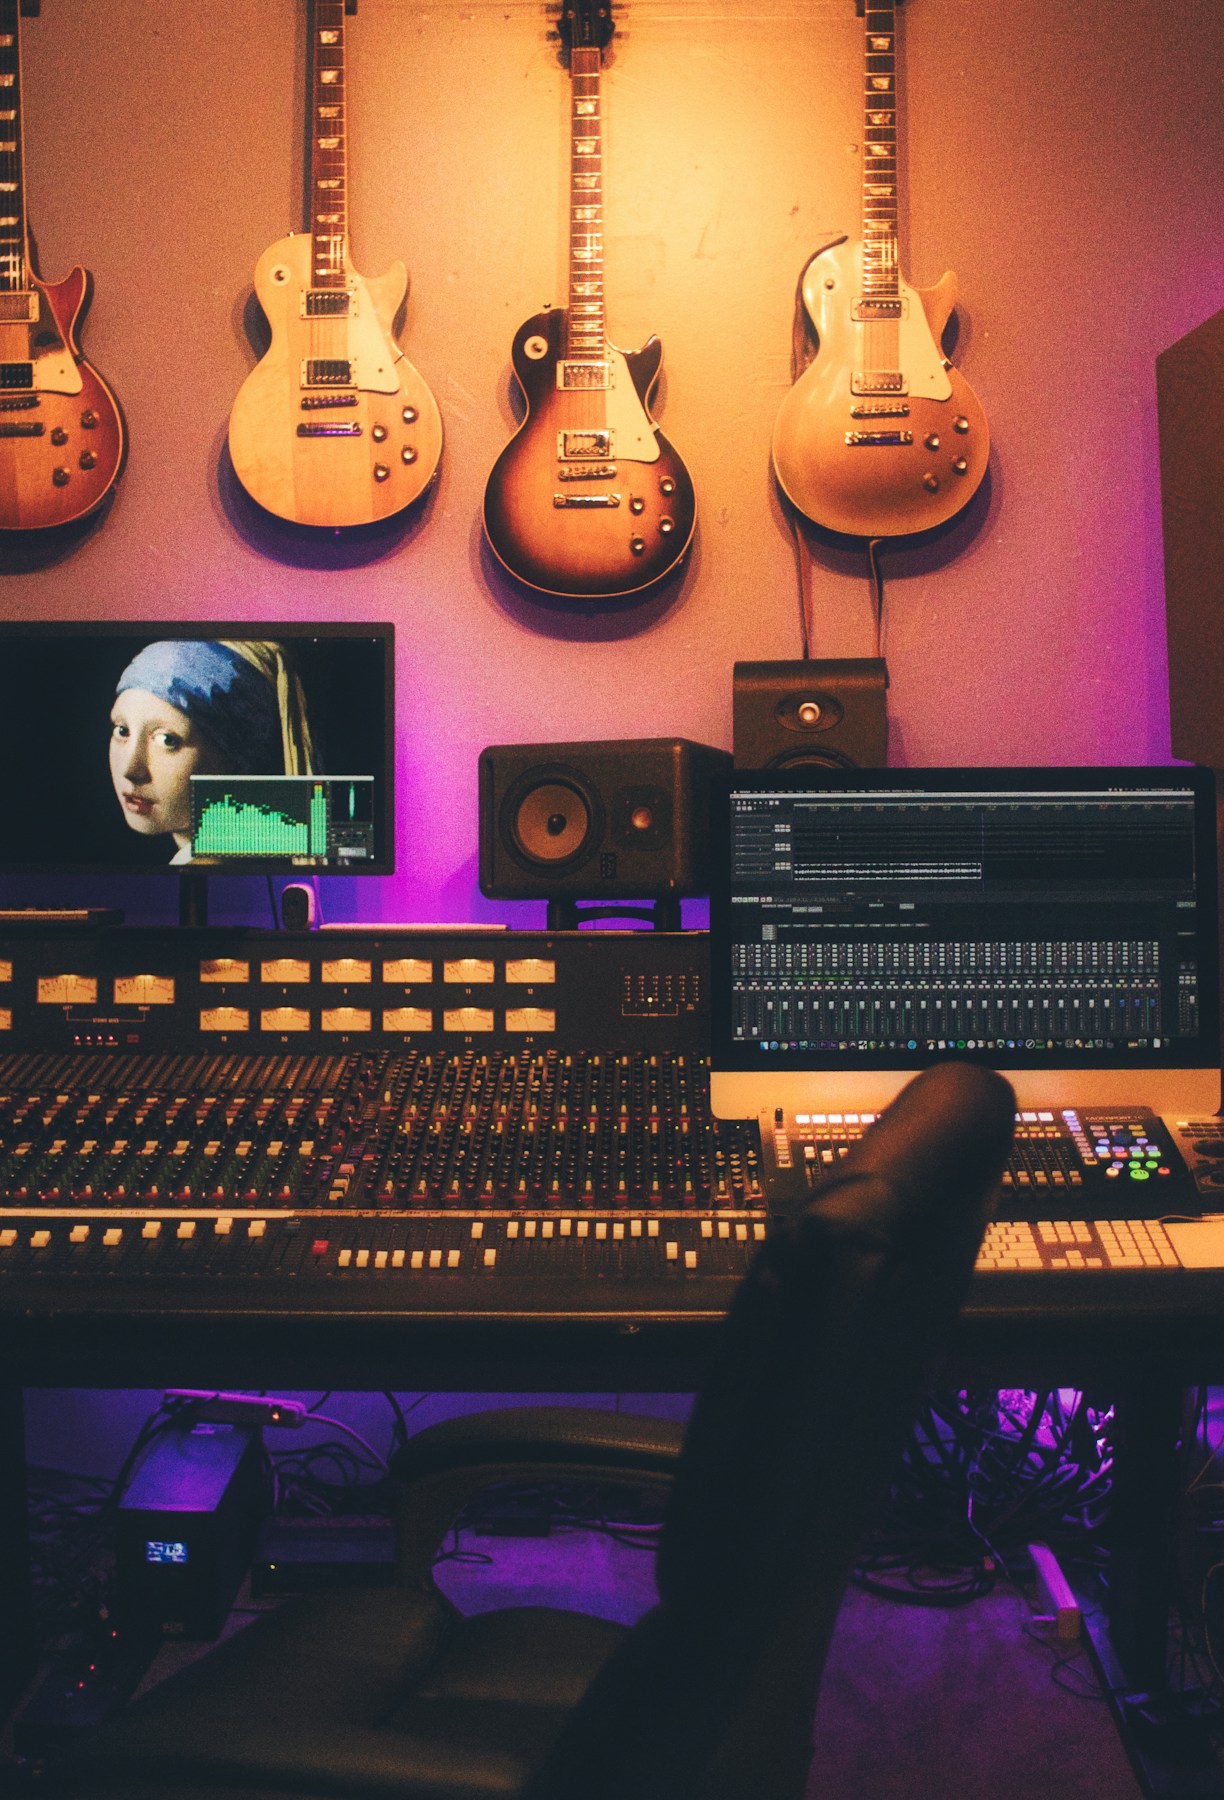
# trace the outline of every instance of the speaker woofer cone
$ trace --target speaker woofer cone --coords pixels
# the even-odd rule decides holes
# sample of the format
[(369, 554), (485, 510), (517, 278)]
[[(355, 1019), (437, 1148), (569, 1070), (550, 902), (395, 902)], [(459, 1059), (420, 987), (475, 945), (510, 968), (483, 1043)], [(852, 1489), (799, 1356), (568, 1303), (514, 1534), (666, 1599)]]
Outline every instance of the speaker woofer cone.
[(502, 807), (503, 841), (519, 863), (534, 869), (553, 869), (573, 864), (589, 854), (599, 835), (595, 806), (578, 783), (554, 772), (540, 772), (518, 783), (508, 793)]

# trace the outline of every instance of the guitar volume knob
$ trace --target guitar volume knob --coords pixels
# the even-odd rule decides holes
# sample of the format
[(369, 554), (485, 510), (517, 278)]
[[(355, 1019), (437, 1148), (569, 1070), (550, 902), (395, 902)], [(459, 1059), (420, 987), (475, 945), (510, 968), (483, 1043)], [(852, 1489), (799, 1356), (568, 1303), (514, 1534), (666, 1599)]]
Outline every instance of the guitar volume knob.
[(372, 440), (377, 443), (382, 443), (386, 438), (388, 434), (386, 426), (379, 424), (372, 425), (371, 434)]
[(417, 409), (411, 405), (405, 405), (402, 409), (401, 417), (404, 423), (410, 424), (416, 422), (418, 415)]
[(417, 459), (417, 452), (415, 448), (409, 445), (405, 445), (401, 450), (401, 460), (404, 464), (409, 465), (413, 464)]
[(940, 484), (939, 478), (933, 471), (928, 471), (923, 478), (923, 484), (926, 489), (932, 493), (938, 491)]
[(925, 437), (924, 442), (925, 446), (930, 450), (935, 451), (939, 449), (940, 445), (940, 439), (938, 433), (932, 432)]
[(669, 517), (664, 517), (659, 520), (658, 530), (665, 535), (670, 534), (674, 529), (674, 520)]
[(632, 496), (629, 503), (631, 514), (640, 515), (644, 510), (645, 506), (645, 502), (643, 498), (639, 496)]
[(389, 467), (385, 464), (377, 461), (373, 466), (373, 477), (376, 483), (383, 483), (388, 480), (390, 473)]
[(86, 409), (81, 415), (80, 422), (83, 428), (88, 429), (96, 428), (98, 421), (98, 414), (92, 409)]
[(66, 429), (61, 426), (57, 426), (52, 431), (50, 435), (50, 440), (53, 445), (61, 446), (68, 442), (68, 433)]
[(52, 477), (53, 484), (58, 487), (62, 487), (67, 485), (70, 478), (69, 471), (62, 466), (57, 466), (53, 468)]
[(91, 450), (84, 450), (79, 457), (79, 465), (82, 470), (91, 470), (97, 465), (98, 459), (97, 455)]
[(660, 480), (660, 491), (665, 495), (671, 495), (675, 490), (676, 485), (674, 477), (666, 476)]
[(645, 551), (646, 547), (645, 540), (640, 537), (635, 537), (630, 540), (630, 549), (632, 554), (636, 556), (641, 556)]
[(953, 427), (956, 432), (962, 435), (968, 433), (970, 428), (968, 418), (962, 415), (955, 417)]

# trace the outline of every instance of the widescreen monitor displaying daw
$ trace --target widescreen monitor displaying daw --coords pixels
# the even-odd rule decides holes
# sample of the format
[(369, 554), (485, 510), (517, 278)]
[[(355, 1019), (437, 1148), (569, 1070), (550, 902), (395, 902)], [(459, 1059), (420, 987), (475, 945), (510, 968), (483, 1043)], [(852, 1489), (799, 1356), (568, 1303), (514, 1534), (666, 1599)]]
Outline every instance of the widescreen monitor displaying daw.
[(1214, 779), (1207, 770), (1183, 769), (797, 771), (735, 774), (719, 800), (715, 831), (721, 857), (711, 894), (712, 1004), (716, 1067), (746, 1070), (916, 1068), (947, 1057), (970, 1057), (1002, 1068), (1209, 1067), (1218, 1062)]
[(393, 631), (389, 625), (137, 623), (101, 624), (0, 625), (0, 754), (19, 776), (0, 786), (0, 873), (128, 873), (153, 871), (384, 874), (393, 866)]

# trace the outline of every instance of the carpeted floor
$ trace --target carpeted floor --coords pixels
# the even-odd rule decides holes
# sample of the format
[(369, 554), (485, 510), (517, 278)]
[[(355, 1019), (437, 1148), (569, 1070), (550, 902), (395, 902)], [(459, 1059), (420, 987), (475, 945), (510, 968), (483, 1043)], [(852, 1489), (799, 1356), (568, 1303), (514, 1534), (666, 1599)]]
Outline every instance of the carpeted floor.
[[(999, 1588), (966, 1606), (950, 1609), (907, 1606), (852, 1590), (846, 1598), (826, 1672), (815, 1729), (816, 1753), (808, 1800), (1141, 1800), (1141, 1793), (1084, 1655), (1047, 1641), (1016, 1590)], [(513, 1604), (581, 1605), (629, 1622), (655, 1598), (649, 1555), (586, 1532), (540, 1539), (463, 1538), (464, 1553), (491, 1560), (442, 1564), (438, 1580), (465, 1612)]]

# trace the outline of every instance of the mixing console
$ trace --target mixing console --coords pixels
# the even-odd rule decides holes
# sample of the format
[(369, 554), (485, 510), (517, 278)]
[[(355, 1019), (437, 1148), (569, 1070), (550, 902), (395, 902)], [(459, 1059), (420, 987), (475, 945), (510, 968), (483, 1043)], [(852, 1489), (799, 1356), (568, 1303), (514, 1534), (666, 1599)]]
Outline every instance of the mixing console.
[(484, 1049), (460, 1049), (294, 1056), (18, 1056), (0, 1060), (0, 1207), (151, 1208), (182, 1207), (393, 1211), (445, 1207), (535, 1208), (556, 1206), (715, 1208), (763, 1203), (756, 1126), (712, 1120), (701, 1057)]
[[(719, 1313), (773, 1216), (818, 1192), (872, 1116), (811, 1113), (729, 1124), (710, 1116), (705, 1048), (706, 941), (699, 934), (430, 931), (277, 934), (215, 930), (142, 933), (65, 927), (0, 940), (0, 1279), (0, 1310), (172, 1309), (226, 1314), (296, 1304), (298, 1309), (477, 1316), (595, 1314), (650, 1317)], [(1115, 1113), (1024, 1112), (980, 1270), (1169, 1269), (1182, 1259), (1157, 1218), (1205, 1209), (1200, 1195), (1224, 1185), (1224, 1131), (1216, 1119), (1170, 1129), (1143, 1109)], [(1224, 1259), (1202, 1228), (1193, 1255)]]
[[(1148, 1109), (1063, 1109), (1026, 1110), (1017, 1116), (1014, 1150), (1004, 1176), (1000, 1212), (1006, 1217), (1020, 1219), (1139, 1217), (1185, 1209), (1197, 1215), (1204, 1207), (1196, 1185), (1211, 1181), (1217, 1166), (1204, 1158), (1201, 1149), (1208, 1123), (1185, 1121), (1174, 1131)], [(870, 1113), (798, 1113), (787, 1116), (779, 1112), (763, 1137), (766, 1190), (773, 1203), (795, 1203), (815, 1192), (873, 1120)]]

